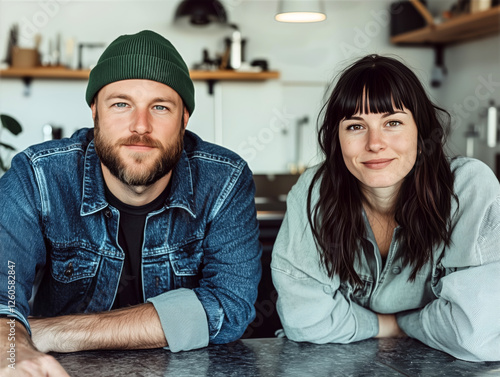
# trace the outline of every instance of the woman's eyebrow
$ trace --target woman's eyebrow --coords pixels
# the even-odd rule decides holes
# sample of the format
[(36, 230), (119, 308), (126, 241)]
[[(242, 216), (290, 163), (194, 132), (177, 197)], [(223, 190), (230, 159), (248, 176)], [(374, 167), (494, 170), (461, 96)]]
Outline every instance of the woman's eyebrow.
[[(382, 117), (382, 118), (386, 118), (398, 113), (401, 114), (408, 115), (407, 112), (403, 111), (395, 111), (393, 112), (388, 112), (383, 114)], [(360, 121), (364, 120), (364, 118), (359, 116), (350, 116), (352, 117), (347, 117), (342, 120), (342, 121), (355, 120), (360, 120)]]
[(402, 114), (406, 115), (408, 114), (404, 111), (393, 111), (395, 112), (387, 113), (383, 114), (382, 117), (382, 118), (386, 118), (395, 114)]

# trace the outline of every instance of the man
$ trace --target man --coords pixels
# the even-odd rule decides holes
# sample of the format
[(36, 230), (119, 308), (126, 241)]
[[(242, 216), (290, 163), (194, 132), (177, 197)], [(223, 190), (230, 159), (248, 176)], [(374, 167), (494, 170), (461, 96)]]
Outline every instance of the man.
[[(90, 75), (86, 95), (94, 121), (94, 129), (80, 129), (71, 138), (48, 142), (28, 148), (13, 159), (12, 167), (0, 181), (0, 294), (2, 371), (13, 369), (11, 361), (5, 361), (5, 355), (14, 355), (14, 368), (36, 375), (67, 376), (61, 366), (44, 352), (69, 352), (94, 349), (139, 349), (169, 347), (172, 352), (203, 347), (210, 343), (225, 343), (238, 339), (255, 315), (254, 308), (261, 269), (252, 175), (246, 163), (237, 155), (221, 147), (207, 143), (185, 129), (194, 108), (194, 88), (186, 65), (172, 44), (154, 32), (144, 31), (137, 34), (120, 36), (106, 49)], [(29, 302), (34, 285), (37, 290), (30, 309)], [(14, 322), (15, 342), (8, 341)]]

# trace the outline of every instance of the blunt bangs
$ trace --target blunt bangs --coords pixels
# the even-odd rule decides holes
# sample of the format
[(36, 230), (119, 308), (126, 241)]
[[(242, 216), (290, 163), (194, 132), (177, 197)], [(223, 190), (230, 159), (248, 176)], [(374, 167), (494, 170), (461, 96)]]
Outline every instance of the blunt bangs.
[(345, 72), (338, 87), (342, 88), (338, 94), (337, 113), (340, 119), (350, 118), (357, 113), (393, 113), (398, 110), (403, 110), (404, 107), (414, 113), (417, 105), (417, 97), (415, 92), (414, 94), (415, 83), (412, 79), (413, 73), (408, 70), (409, 74), (405, 76), (404, 72), (396, 71), (392, 66), (388, 66), (382, 62), (375, 62), (371, 61), (365, 66), (357, 66)]

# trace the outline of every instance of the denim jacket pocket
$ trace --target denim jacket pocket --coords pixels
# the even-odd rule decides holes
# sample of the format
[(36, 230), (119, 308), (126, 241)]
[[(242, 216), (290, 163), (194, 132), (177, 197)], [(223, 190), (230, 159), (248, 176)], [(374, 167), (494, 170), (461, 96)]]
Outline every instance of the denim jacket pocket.
[(73, 283), (79, 280), (92, 278), (96, 275), (101, 257), (93, 252), (76, 248), (71, 248), (65, 249), (54, 250), (52, 253), (52, 266), (51, 270), (52, 276), (55, 280), (61, 283)]
[(351, 283), (345, 282), (341, 282), (339, 290), (345, 298), (351, 300), (356, 303), (364, 307), (368, 307), (368, 302), (370, 298), (373, 287), (373, 280), (370, 276), (360, 275), (360, 279), (362, 280), (362, 286), (358, 287), (352, 287)]
[(77, 245), (73, 246), (65, 246), (56, 247), (50, 251), (51, 259), (50, 265), (39, 287), (33, 310), (35, 315), (49, 316), (62, 315), (79, 312), (84, 312), (89, 305), (93, 293), (101, 259), (100, 255)]
[(202, 240), (197, 240), (195, 241), (183, 246), (177, 251), (171, 254), (170, 255), (170, 262), (172, 267), (173, 275), (174, 289), (179, 288), (194, 288), (199, 286), (199, 281), (201, 278), (201, 266), (203, 257)]

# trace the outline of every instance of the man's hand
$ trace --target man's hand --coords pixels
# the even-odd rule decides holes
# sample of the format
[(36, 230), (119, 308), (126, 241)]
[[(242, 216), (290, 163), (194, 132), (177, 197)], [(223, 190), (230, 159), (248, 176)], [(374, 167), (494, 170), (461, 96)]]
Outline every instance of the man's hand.
[(167, 344), (158, 314), (151, 302), (132, 307), (115, 310), (108, 312), (89, 314), (80, 314), (49, 318), (29, 318), (32, 334), (32, 339), (37, 349), (43, 352), (73, 352), (100, 349), (145, 349), (166, 347)]
[(35, 349), (24, 326), (16, 322), (15, 335), (10, 331), (11, 326), (8, 322), (12, 319), (1, 318), (0, 323), (0, 349), (2, 357), (0, 357), (0, 376), (5, 377), (69, 377), (60, 364), (51, 356), (43, 353)]
[(377, 314), (379, 325), (379, 332), (375, 338), (383, 338), (394, 337), (398, 338), (407, 337), (407, 336), (400, 328), (396, 320), (395, 314)]

